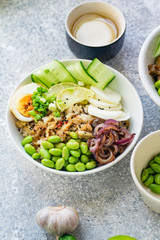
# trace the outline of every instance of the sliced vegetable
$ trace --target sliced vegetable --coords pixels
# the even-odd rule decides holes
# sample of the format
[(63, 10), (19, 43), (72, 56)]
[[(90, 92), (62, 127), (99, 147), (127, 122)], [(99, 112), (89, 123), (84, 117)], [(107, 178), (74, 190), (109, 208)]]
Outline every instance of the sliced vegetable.
[(72, 75), (71, 74), (65, 67), (62, 63), (56, 60), (55, 60), (50, 63), (46, 65), (45, 65), (37, 70), (31, 74), (31, 78), (33, 82), (39, 83), (44, 85), (49, 88), (53, 85), (62, 82), (71, 82), (76, 83), (76, 81)]
[(115, 74), (105, 65), (96, 58), (95, 58), (88, 67), (87, 70), (87, 71), (93, 78), (97, 80), (97, 83), (94, 83), (94, 87), (95, 86), (98, 88), (103, 90), (115, 77)]
[(69, 107), (75, 104), (76, 103), (80, 102), (94, 96), (94, 92), (91, 90), (86, 88), (80, 87), (73, 87), (75, 88), (66, 89), (61, 92), (57, 95), (56, 102), (57, 106), (60, 111), (63, 111)]
[(96, 99), (101, 101), (104, 102), (114, 104), (118, 104), (120, 102), (121, 98), (120, 94), (113, 90), (107, 87), (107, 88), (104, 89), (106, 90), (101, 90), (96, 87), (92, 86), (90, 88), (93, 92), (94, 90), (95, 96)]
[(81, 61), (79, 61), (75, 63), (68, 66), (67, 68), (68, 70), (73, 76), (77, 81), (81, 81), (88, 85), (94, 85), (97, 81), (91, 76), (87, 72), (83, 65)]
[(99, 100), (93, 98), (89, 98), (88, 101), (94, 106), (100, 108), (104, 108), (106, 110), (110, 110), (108, 111), (113, 110), (113, 111), (117, 110), (121, 110), (122, 109), (122, 105), (121, 103), (115, 104), (114, 104), (103, 102)]
[(108, 111), (104, 109), (104, 110), (98, 108), (93, 106), (94, 105), (90, 105), (88, 108), (88, 113), (93, 116), (95, 116), (101, 118), (105, 120), (113, 118), (111, 119), (115, 119), (119, 121), (125, 121), (129, 119), (130, 118), (130, 114), (128, 112), (120, 111), (121, 110), (113, 111)]
[(79, 86), (78, 85), (73, 83), (66, 82), (64, 83), (57, 84), (51, 87), (46, 94), (45, 97), (47, 100), (52, 98), (52, 97), (57, 95), (57, 94), (65, 89), (75, 87)]
[(160, 57), (160, 41), (157, 48), (157, 49), (154, 56), (156, 59), (159, 55)]

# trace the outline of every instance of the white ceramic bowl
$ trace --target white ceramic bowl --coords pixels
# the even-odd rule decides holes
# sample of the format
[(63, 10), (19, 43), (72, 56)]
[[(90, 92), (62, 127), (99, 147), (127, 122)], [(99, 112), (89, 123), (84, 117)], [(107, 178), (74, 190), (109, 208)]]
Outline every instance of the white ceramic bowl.
[[(103, 170), (110, 167), (118, 162), (126, 156), (133, 147), (138, 139), (142, 128), (143, 122), (143, 111), (141, 101), (135, 89), (131, 83), (120, 73), (114, 69), (112, 67), (111, 70), (115, 73), (116, 77), (110, 84), (109, 86), (120, 93), (122, 97), (122, 103), (125, 109), (129, 112), (131, 116), (130, 123), (130, 127), (129, 129), (131, 133), (135, 133), (136, 134), (133, 140), (126, 150), (112, 162), (108, 164), (95, 168), (95, 169), (82, 172), (75, 172), (59, 171), (54, 169), (48, 168), (44, 166), (40, 163), (32, 159), (25, 151), (21, 144), (21, 142), (23, 138), (15, 125), (16, 119), (13, 115), (10, 110), (9, 104), (8, 103), (7, 112), (7, 120), (8, 130), (10, 134), (13, 141), (18, 149), (23, 155), (23, 156), (34, 164), (43, 169), (50, 172), (59, 174), (72, 176), (73, 175), (85, 175), (95, 173)], [(13, 93), (19, 88), (26, 84), (30, 83), (31, 79), (30, 74), (18, 85)], [(66, 66), (67, 66), (74, 63), (74, 62), (79, 61), (79, 59), (77, 60), (68, 60), (60, 61)], [(81, 60), (86, 68), (89, 65), (90, 61), (88, 60)]]
[(143, 138), (135, 147), (131, 157), (130, 168), (132, 177), (137, 188), (143, 199), (145, 204), (153, 211), (157, 213), (160, 213), (160, 195), (154, 193), (142, 183), (141, 178), (141, 173), (144, 168), (146, 168), (150, 160), (156, 155), (160, 153), (160, 130), (153, 132)]
[(139, 59), (138, 63), (139, 73), (142, 83), (146, 91), (152, 100), (159, 106), (160, 106), (160, 96), (158, 95), (157, 91), (154, 86), (154, 84), (153, 77), (149, 75), (148, 70), (148, 65), (154, 63), (155, 58), (154, 57), (156, 50), (160, 41), (160, 25), (155, 29), (154, 29), (146, 39), (143, 44), (139, 55)]

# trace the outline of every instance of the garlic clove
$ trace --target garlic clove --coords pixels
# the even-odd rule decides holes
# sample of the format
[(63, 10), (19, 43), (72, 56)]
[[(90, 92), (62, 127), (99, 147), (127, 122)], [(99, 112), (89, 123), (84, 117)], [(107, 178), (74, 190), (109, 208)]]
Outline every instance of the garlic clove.
[(38, 211), (36, 218), (37, 224), (51, 234), (55, 235), (57, 238), (57, 239), (64, 234), (73, 232), (76, 228), (78, 224), (79, 220), (79, 215), (76, 209), (66, 206), (59, 206), (55, 207), (49, 206)]

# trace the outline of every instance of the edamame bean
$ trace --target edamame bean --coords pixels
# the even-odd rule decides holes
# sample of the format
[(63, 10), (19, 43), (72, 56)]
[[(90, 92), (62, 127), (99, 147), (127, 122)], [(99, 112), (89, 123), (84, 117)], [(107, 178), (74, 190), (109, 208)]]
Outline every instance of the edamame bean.
[(81, 150), (79, 149), (77, 150), (70, 150), (71, 155), (74, 157), (79, 158), (81, 154)]
[(61, 156), (62, 154), (62, 150), (57, 148), (51, 148), (49, 151), (49, 153), (55, 156)]
[(72, 156), (70, 156), (69, 159), (69, 163), (74, 164), (78, 162), (79, 160), (80, 159)]
[(23, 146), (27, 144), (32, 142), (33, 138), (31, 136), (27, 136), (21, 141), (23, 142), (21, 142)]
[(47, 159), (51, 159), (51, 155), (47, 149), (43, 148), (41, 148), (39, 152), (42, 157), (42, 158)]
[(56, 171), (57, 170), (61, 170), (63, 167), (65, 163), (65, 160), (62, 158), (60, 158), (56, 161), (55, 166)]
[(150, 165), (154, 163), (154, 159), (153, 159), (149, 162), (149, 166), (152, 166)]
[(61, 138), (59, 136), (55, 135), (51, 136), (48, 138), (49, 143), (50, 142), (53, 143), (57, 143), (61, 142)]
[(88, 162), (89, 162), (89, 157), (85, 155), (81, 155), (81, 162), (85, 164)]
[(54, 162), (55, 162), (61, 157), (52, 156), (51, 160)]
[(150, 166), (148, 169), (147, 167), (149, 174), (154, 174), (155, 172)]
[(78, 164), (77, 162), (75, 166), (76, 168), (76, 169), (78, 172), (85, 171), (86, 168), (84, 163), (78, 162)]
[(72, 138), (76, 140), (78, 139), (78, 134), (74, 132), (69, 132), (69, 134), (71, 137)]
[(68, 161), (65, 161), (63, 168), (65, 168), (66, 170), (66, 168), (69, 163)]
[(54, 145), (56, 146), (54, 147), (61, 149), (62, 149), (66, 146), (65, 143), (58, 143)]
[(32, 158), (36, 160), (39, 159), (40, 159), (40, 153), (34, 153), (32, 156)]
[(145, 186), (150, 187), (148, 186), (154, 182), (154, 176), (153, 175), (149, 175), (149, 176), (145, 182), (144, 183)]
[(153, 183), (149, 185), (149, 187), (151, 190), (151, 191), (155, 193), (160, 194), (160, 185)]
[(51, 142), (47, 141), (43, 141), (42, 144), (43, 148), (48, 149), (54, 148), (54, 146)]
[(94, 161), (91, 161), (87, 163), (86, 164), (86, 169), (90, 170), (95, 168), (97, 165), (96, 161), (92, 160)]
[(160, 164), (160, 157), (158, 156), (157, 155), (154, 159), (155, 162), (159, 164)]
[(65, 235), (59, 238), (59, 240), (78, 240), (76, 238), (69, 234), (68, 234), (66, 235)]
[(66, 170), (70, 172), (76, 172), (76, 169), (75, 164), (69, 164), (66, 166)]
[(66, 162), (69, 158), (70, 154), (68, 147), (64, 147), (62, 150), (62, 159), (63, 157)]
[(142, 182), (146, 181), (149, 175), (149, 173), (148, 169), (144, 169), (142, 172), (141, 177)]
[(44, 166), (51, 168), (54, 168), (54, 162), (49, 159), (42, 159), (41, 162)]
[(154, 164), (151, 164), (151, 167), (156, 173), (160, 173), (160, 165), (156, 163), (152, 163)]
[(68, 141), (66, 145), (69, 149), (73, 150), (77, 150), (79, 147), (79, 143), (78, 142), (74, 140), (75, 141)]
[(92, 156), (93, 155), (91, 151), (89, 149), (86, 154), (88, 156)]
[(160, 184), (160, 174), (156, 174), (155, 177), (155, 183)]
[(24, 148), (27, 153), (32, 156), (36, 151), (34, 147), (32, 145), (28, 143), (28, 144), (25, 145)]
[(83, 154), (86, 154), (88, 151), (88, 146), (86, 142), (81, 142), (80, 144), (80, 148)]

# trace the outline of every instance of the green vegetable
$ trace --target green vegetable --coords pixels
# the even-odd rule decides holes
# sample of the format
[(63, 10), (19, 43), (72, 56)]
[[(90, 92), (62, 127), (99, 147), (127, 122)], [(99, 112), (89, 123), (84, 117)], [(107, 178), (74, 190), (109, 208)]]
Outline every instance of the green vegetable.
[(145, 182), (144, 183), (145, 186), (149, 187), (150, 184), (154, 182), (154, 176), (153, 175), (149, 175), (149, 176)]
[(66, 235), (65, 235), (59, 238), (59, 240), (78, 240), (76, 238), (69, 234), (68, 234)]
[(54, 145), (56, 146), (54, 147), (62, 149), (66, 146), (65, 143), (58, 143)]
[(69, 159), (69, 163), (74, 164), (78, 162), (79, 160), (80, 159), (72, 156), (70, 156)]
[(160, 164), (160, 156), (156, 156), (154, 159), (154, 160), (156, 163)]
[(54, 168), (54, 162), (49, 159), (42, 159), (41, 162), (44, 166), (51, 168)]
[(157, 80), (154, 84), (155, 88), (158, 89), (160, 88), (160, 80)]
[(51, 136), (48, 138), (49, 143), (50, 142), (53, 143), (57, 143), (61, 142), (61, 138), (59, 136), (55, 135)]
[(57, 148), (51, 148), (50, 150), (49, 148), (49, 153), (53, 155), (59, 157), (57, 156), (62, 156), (62, 150)]
[(79, 148), (79, 143), (76, 141), (70, 141), (69, 142), (68, 141), (66, 145), (69, 149), (76, 150)]
[(25, 151), (30, 155), (32, 156), (36, 151), (35, 149), (31, 144), (27, 143), (24, 147)]
[(86, 169), (89, 170), (94, 169), (97, 165), (96, 161), (93, 160), (87, 163), (86, 164)]
[(43, 141), (42, 144), (43, 148), (49, 149), (54, 148), (54, 146), (51, 142), (47, 141)]
[(150, 166), (148, 169), (147, 167), (149, 174), (154, 174), (155, 172)]
[(39, 152), (42, 157), (42, 158), (47, 159), (51, 159), (51, 155), (47, 149), (43, 148), (41, 148)]
[(31, 78), (33, 82), (39, 83), (44, 85), (49, 88), (53, 85), (62, 82), (71, 82), (76, 83), (76, 81), (72, 75), (71, 74), (62, 63), (56, 60), (53, 61), (40, 68), (31, 74)]
[(117, 235), (119, 236), (115, 236), (108, 239), (109, 240), (138, 240), (129, 236), (123, 235)]
[(66, 166), (66, 170), (70, 172), (76, 172), (76, 169), (75, 164), (69, 164)]
[(86, 155), (81, 155), (81, 162), (85, 164), (89, 162), (89, 157)]
[(80, 143), (80, 148), (83, 154), (86, 154), (88, 151), (88, 147), (87, 143), (83, 142)]
[(85, 164), (84, 164), (80, 162), (78, 162), (78, 164), (77, 162), (75, 166), (76, 168), (76, 169), (78, 172), (85, 171), (85, 168), (86, 170)]
[(79, 158), (81, 154), (81, 150), (79, 149), (77, 150), (70, 150), (70, 154), (74, 157)]
[(40, 153), (34, 153), (32, 156), (32, 158), (36, 160), (39, 159), (40, 159)]
[(87, 71), (93, 78), (97, 80), (97, 83), (94, 83), (93, 85), (98, 88), (103, 90), (115, 77), (115, 74), (105, 65), (96, 58), (90, 63), (90, 64), (87, 69)]
[(55, 162), (60, 158), (62, 158), (60, 156), (56, 157), (57, 156), (52, 156), (51, 160), (54, 162)]
[(77, 140), (78, 138), (78, 134), (74, 132), (69, 132), (69, 134), (73, 139)]
[(160, 41), (159, 43), (154, 56), (156, 59), (159, 55), (160, 57)]
[(66, 162), (69, 158), (70, 154), (68, 147), (65, 146), (62, 150), (62, 156)]
[(151, 190), (153, 192), (157, 194), (160, 194), (160, 185), (153, 183), (149, 185), (149, 187)]
[(149, 175), (149, 173), (148, 169), (144, 169), (142, 172), (141, 177), (142, 182), (146, 181)]
[(23, 146), (27, 144), (27, 143), (31, 143), (33, 139), (31, 136), (27, 136), (22, 140), (22, 144)]
[(155, 182), (156, 184), (160, 184), (160, 174), (156, 174), (155, 177)]
[(57, 170), (61, 170), (63, 167), (65, 163), (65, 160), (62, 158), (60, 158), (56, 161), (55, 166), (56, 171)]
[(160, 165), (156, 163), (152, 163), (154, 164), (151, 164), (151, 167), (156, 173), (160, 173)]

